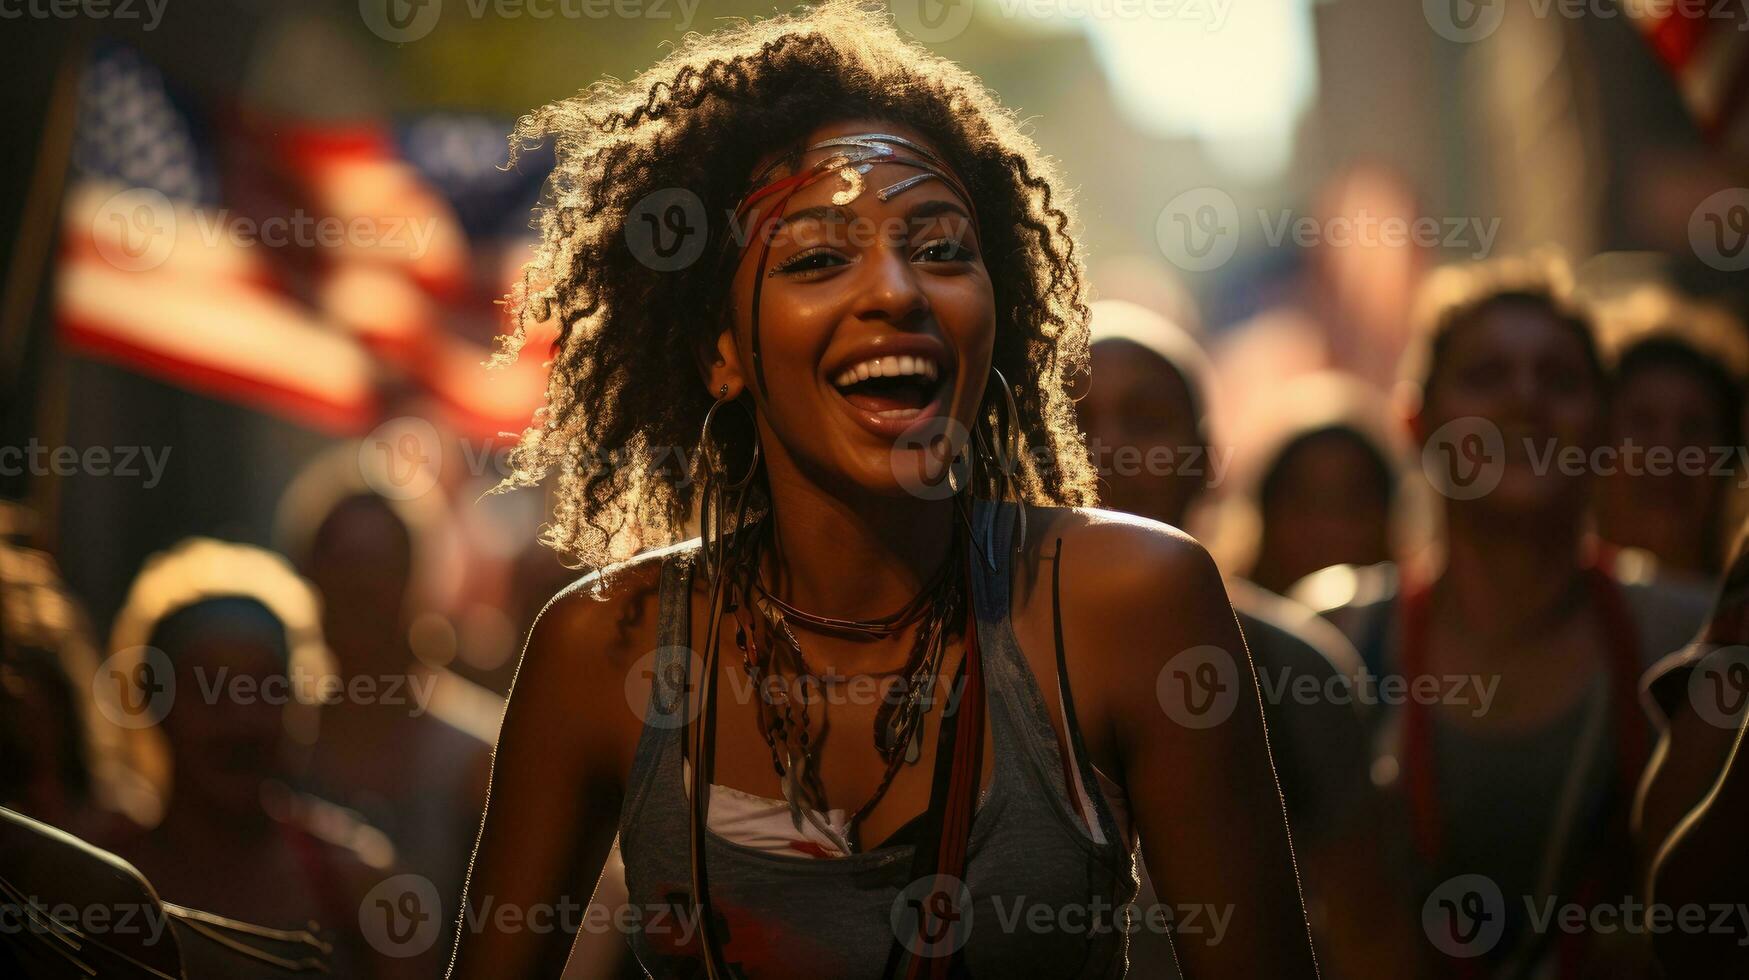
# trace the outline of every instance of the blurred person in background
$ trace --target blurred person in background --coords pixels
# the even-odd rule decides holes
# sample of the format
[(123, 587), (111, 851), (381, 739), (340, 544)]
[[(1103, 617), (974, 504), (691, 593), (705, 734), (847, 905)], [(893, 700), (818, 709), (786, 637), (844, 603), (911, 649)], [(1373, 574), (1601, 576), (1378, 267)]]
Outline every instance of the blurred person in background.
[(1619, 301), (1618, 318), (1635, 321), (1614, 337), (1611, 443), (1623, 451), (1623, 463), (1599, 485), (1598, 533), (1610, 543), (1651, 553), (1661, 574), (1684, 577), (1709, 588), (1721, 570), (1733, 517), (1731, 512), (1737, 479), (1743, 474), (1744, 379), (1749, 369), (1749, 339), (1742, 324), (1721, 310), (1683, 301), (1648, 287)]
[[(100, 668), (85, 613), (62, 581), (51, 555), (0, 537), (0, 804), (80, 837), (105, 838), (122, 832), (133, 823), (154, 820), (161, 803), (146, 781), (128, 767), (123, 744), (125, 734), (97, 711), (88, 689)], [(8, 521), (25, 515), (22, 507), (0, 501)]]
[(1590, 314), (1573, 301), (1566, 264), (1546, 255), (1442, 269), (1428, 284), (1406, 373), (1421, 395), (1410, 424), (1418, 441), (1429, 443), (1427, 474), (1444, 497), (1443, 566), (1325, 570), (1297, 590), (1344, 630), (1369, 661), (1412, 684), (1438, 680), (1438, 696), (1399, 696), (1382, 729), (1376, 774), (1391, 783), (1423, 918), (1430, 961), (1438, 975), (1517, 975), (1655, 977), (1643, 935), (1539, 928), (1526, 911), (1551, 901), (1618, 906), (1635, 893), (1628, 810), (1649, 749), (1649, 732), (1636, 703), (1639, 675), (1659, 657), (1684, 644), (1705, 615), (1705, 596), (1668, 584), (1618, 581), (1587, 536), (1593, 480), (1590, 470), (1550, 464), (1563, 451), (1588, 455), (1606, 438), (1608, 389)]
[[(1263, 707), (1313, 928), (1326, 977), (1412, 976), (1413, 964), (1403, 886), (1379, 860), (1377, 844), (1380, 815), (1370, 776), (1370, 750), (1362, 707), (1352, 699), (1298, 698), (1290, 693), (1300, 678), (1310, 678), (1319, 692), (1351, 688), (1363, 669), (1349, 641), (1307, 608), (1231, 575), (1226, 585), (1257, 672), (1269, 676)], [(1206, 432), (1205, 409), (1212, 370), (1194, 338), (1156, 313), (1123, 301), (1102, 300), (1093, 304), (1090, 388), (1076, 404), (1087, 432), (1104, 500), (1113, 508), (1184, 528), (1194, 504), (1223, 476)], [(1142, 904), (1154, 901), (1152, 883), (1144, 878)], [(1164, 939), (1141, 931), (1136, 946)], [(1396, 929), (1380, 926), (1402, 915)]]
[[(351, 978), (430, 976), (433, 956), (400, 958), (368, 940), (360, 926), (370, 890), (393, 872), (392, 847), (381, 835), (330, 804), (290, 792), (289, 739), (308, 724), (327, 676), (315, 594), (279, 556), (248, 546), (194, 537), (147, 561), (117, 618), (110, 662), (122, 687), (104, 697), (161, 740), (170, 774), (164, 818), (154, 827), (107, 843), (113, 850), (140, 870), (164, 899), (274, 929), (297, 930), (314, 923), (331, 944), (334, 973)], [(262, 976), (281, 975), (264, 966)]]
[[(1708, 623), (1693, 643), (1659, 663), (1645, 678), (1642, 698), (1661, 734), (1637, 797), (1634, 826), (1646, 901), (1667, 907), (1744, 908), (1749, 901), (1749, 850), (1742, 837), (1749, 824), (1749, 763), (1744, 742), (1749, 730), (1749, 524), (1739, 530), (1733, 559), (1722, 582)], [(1737, 919), (1724, 929), (1670, 930), (1652, 936), (1660, 964), (1669, 978), (1749, 976), (1749, 924)]]
[[(319, 734), (295, 778), (305, 791), (354, 810), (393, 841), (399, 866), (430, 879), (442, 904), (441, 921), (452, 924), (484, 804), (494, 729), (502, 710), (502, 700), (445, 669), (438, 657), (453, 654), (455, 639), (444, 618), (418, 608), (425, 565), (445, 558), (431, 547), (429, 529), (444, 518), (435, 487), (404, 471), (393, 481), (384, 459), (367, 443), (346, 443), (314, 460), (282, 497), (278, 530), (281, 544), (321, 597), (323, 633), (343, 688), (365, 694), (332, 698), (323, 708)], [(437, 649), (434, 666), (418, 654)]]
[(1400, 484), (1402, 451), (1381, 427), (1387, 401), (1371, 387), (1349, 376), (1320, 372), (1297, 379), (1278, 391), (1268, 407), (1277, 424), (1273, 433), (1265, 435), (1253, 459), (1240, 461), (1256, 474), (1249, 480), (1257, 543), (1247, 577), (1262, 588), (1284, 595), (1305, 576), (1334, 564), (1368, 566), (1392, 560), (1403, 545), (1395, 539), (1402, 494)]

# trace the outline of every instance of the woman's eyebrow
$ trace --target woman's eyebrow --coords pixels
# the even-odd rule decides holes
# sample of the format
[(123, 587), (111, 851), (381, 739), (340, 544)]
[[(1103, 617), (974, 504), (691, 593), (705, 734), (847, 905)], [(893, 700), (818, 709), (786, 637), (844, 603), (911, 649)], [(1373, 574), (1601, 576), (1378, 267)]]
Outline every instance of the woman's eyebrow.
[(956, 214), (970, 221), (972, 217), (967, 210), (956, 201), (948, 198), (934, 198), (920, 202), (908, 212), (908, 216), (913, 219), (925, 219), (934, 217), (944, 214)]
[(774, 226), (774, 230), (812, 220), (850, 224), (854, 219), (854, 214), (848, 207), (833, 205), (814, 205), (796, 211), (778, 219)]

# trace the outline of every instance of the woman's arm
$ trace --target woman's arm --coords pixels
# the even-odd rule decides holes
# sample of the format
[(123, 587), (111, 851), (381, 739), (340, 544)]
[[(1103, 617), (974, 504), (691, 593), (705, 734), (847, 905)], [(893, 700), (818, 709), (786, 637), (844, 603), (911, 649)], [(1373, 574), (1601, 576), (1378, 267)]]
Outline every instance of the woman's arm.
[[(1102, 515), (1065, 536), (1063, 580), (1081, 582), (1062, 610), (1080, 648), (1094, 653), (1100, 700), (1152, 880), (1173, 921), (1186, 924), (1172, 935), (1184, 980), (1243, 978), (1291, 980), (1318, 976), (1283, 806), (1269, 753), (1255, 674), (1218, 571), (1203, 548), (1187, 536), (1159, 523)], [(1202, 928), (1190, 931), (1191, 913)]]
[(560, 976), (616, 832), (624, 773), (624, 730), (630, 715), (620, 649), (625, 620), (619, 602), (596, 600), (582, 582), (551, 602), (536, 622), (514, 680), (494, 757), (485, 812), (464, 895), (463, 914), (449, 976), (456, 979)]

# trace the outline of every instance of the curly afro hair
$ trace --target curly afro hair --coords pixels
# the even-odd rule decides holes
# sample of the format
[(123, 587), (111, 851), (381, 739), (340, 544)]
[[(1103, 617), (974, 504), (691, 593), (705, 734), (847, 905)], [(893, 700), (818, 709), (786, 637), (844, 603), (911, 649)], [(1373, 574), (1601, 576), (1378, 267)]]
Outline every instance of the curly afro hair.
[(858, 0), (827, 0), (789, 14), (693, 37), (630, 83), (607, 80), (522, 117), (510, 139), (513, 162), (519, 148), (552, 141), (556, 161), (538, 209), (539, 243), (507, 300), (513, 321), (495, 360), (514, 359), (532, 325), (550, 320), (558, 329), (544, 404), (510, 456), (511, 473), (500, 489), (538, 484), (556, 471), (554, 514), (541, 539), (581, 568), (598, 568), (679, 537), (692, 511), (695, 486), (682, 464), (696, 457), (701, 423), (712, 401), (699, 380), (696, 352), (731, 322), (727, 271), (706, 260), (667, 272), (641, 260), (625, 232), (641, 201), (680, 188), (697, 196), (709, 218), (705, 257), (720, 254), (734, 209), (760, 156), (787, 146), (793, 164), (809, 132), (832, 119), (871, 117), (908, 124), (929, 137), (964, 181), (977, 206), (998, 314), (993, 364), (1011, 383), (1026, 444), (1011, 484), (1021, 499), (1038, 505), (1093, 505), (1094, 481), (1068, 391), (1072, 378), (1086, 371), (1088, 319), (1083, 267), (1069, 233), (1071, 216), (1050, 164), (1012, 116), (970, 72), (899, 37), (884, 9)]

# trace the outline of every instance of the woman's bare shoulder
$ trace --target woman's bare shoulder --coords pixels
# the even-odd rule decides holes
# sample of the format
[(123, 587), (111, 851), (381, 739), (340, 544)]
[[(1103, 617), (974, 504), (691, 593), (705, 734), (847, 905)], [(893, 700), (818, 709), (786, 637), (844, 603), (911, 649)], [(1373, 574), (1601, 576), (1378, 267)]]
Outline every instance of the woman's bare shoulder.
[(588, 724), (619, 716), (619, 711), (578, 709), (610, 709), (636, 699), (635, 685), (648, 682), (638, 666), (660, 646), (658, 631), (662, 569), (669, 560), (688, 560), (690, 556), (682, 545), (641, 555), (581, 577), (560, 590), (540, 612), (531, 630), (511, 689), (511, 711)]
[(1175, 597), (1192, 599), (1218, 594), (1226, 605), (1218, 571), (1204, 547), (1188, 534), (1165, 523), (1133, 515), (1095, 508), (1027, 507), (1027, 537), (1021, 555), (1025, 594), (1048, 594), (1053, 558), (1061, 541), (1062, 568), (1059, 576), (1065, 602), (1089, 603), (1108, 613), (1142, 612), (1164, 605), (1176, 605)]

